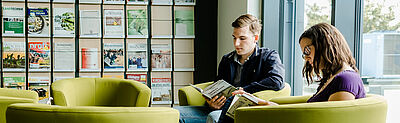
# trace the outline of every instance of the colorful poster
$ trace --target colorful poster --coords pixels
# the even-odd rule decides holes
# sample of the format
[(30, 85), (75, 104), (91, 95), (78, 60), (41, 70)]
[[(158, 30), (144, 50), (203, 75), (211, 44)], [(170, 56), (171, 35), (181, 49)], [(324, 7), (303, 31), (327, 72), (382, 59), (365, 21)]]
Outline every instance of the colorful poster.
[(3, 77), (4, 83), (4, 87), (7, 88), (16, 89), (25, 90), (26, 86), (25, 85), (25, 77)]
[(126, 74), (127, 78), (127, 79), (132, 80), (134, 80), (142, 83), (147, 85), (147, 74)]
[(137, 35), (144, 36), (148, 34), (147, 11), (146, 9), (137, 9), (135, 10), (127, 10), (128, 22), (128, 35)]
[(48, 8), (29, 8), (28, 11), (29, 11), (28, 26), (28, 33), (33, 36), (49, 36), (49, 15)]
[(81, 71), (82, 69), (85, 70), (97, 70), (99, 69), (98, 58), (98, 49), (96, 48), (82, 48), (81, 50), (82, 56), (81, 61), (82, 59)]
[(8, 35), (23, 36), (24, 32), (24, 8), (22, 7), (12, 7), (7, 6), (3, 7), (3, 33), (4, 35)]
[(100, 37), (101, 35), (101, 27), (100, 12), (96, 10), (81, 10), (80, 23), (80, 36), (83, 37), (87, 37), (85, 36), (92, 37)]
[(24, 70), (25, 68), (25, 43), (23, 42), (3, 42), (3, 68), (8, 70), (11, 69), (16, 70), (14, 69)]
[(122, 10), (104, 10), (105, 34), (105, 36), (120, 37), (124, 37), (124, 11)]
[(74, 44), (72, 43), (54, 43), (55, 52), (54, 53), (54, 69), (57, 70), (63, 70), (72, 71), (76, 69), (74, 69), (75, 63), (75, 57)]
[(49, 77), (29, 77), (28, 82), (29, 90), (37, 92), (39, 97), (39, 100), (43, 100), (48, 98), (50, 93), (49, 92), (49, 88), (50, 84)]
[(171, 60), (172, 62), (171, 55), (171, 46), (168, 44), (154, 44), (150, 47), (152, 47), (152, 69), (158, 71), (156, 70), (166, 71), (170, 71), (172, 69), (171, 66)]
[(53, 27), (54, 29), (54, 33), (55, 35), (59, 35), (74, 36), (75, 28), (74, 22), (75, 20), (74, 9), (72, 8), (56, 8), (52, 9), (54, 10), (53, 17), (54, 15), (54, 23)]
[(32, 41), (28, 43), (29, 47), (29, 69), (39, 69), (41, 70), (50, 68), (50, 43), (48, 42), (36, 41)]
[(121, 43), (105, 43), (104, 46), (104, 68), (107, 69), (123, 69), (124, 67), (124, 56), (123, 52), (124, 52), (123, 48), (123, 44)]
[(193, 10), (175, 10), (175, 35), (180, 36), (194, 36), (194, 14)]
[(129, 43), (131, 44), (128, 44), (128, 55), (127, 53), (128, 61), (128, 69), (131, 70), (138, 70), (140, 71), (147, 70), (148, 65), (147, 64), (147, 45), (145, 44), (138, 44), (132, 43), (134, 44)]
[(152, 96), (152, 104), (170, 104), (172, 103), (171, 98), (172, 97), (171, 94), (172, 94), (171, 89), (171, 78), (152, 78), (151, 88)]

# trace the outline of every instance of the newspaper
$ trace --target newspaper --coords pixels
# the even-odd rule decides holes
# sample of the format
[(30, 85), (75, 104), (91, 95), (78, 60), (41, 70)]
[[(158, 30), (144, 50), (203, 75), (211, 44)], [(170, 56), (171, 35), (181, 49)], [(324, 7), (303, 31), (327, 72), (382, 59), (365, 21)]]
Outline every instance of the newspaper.
[(257, 99), (253, 96), (249, 94), (239, 94), (235, 95), (230, 106), (227, 111), (226, 115), (232, 118), (234, 118), (234, 114), (236, 109), (240, 107), (249, 106), (257, 105), (258, 103)]
[(220, 97), (223, 96), (227, 97), (227, 98), (232, 96), (232, 92), (236, 90), (236, 88), (227, 82), (223, 80), (218, 80), (218, 81), (205, 88), (204, 90), (193, 85), (190, 85), (193, 87), (201, 93), (206, 97), (210, 99), (211, 99), (216, 96)]

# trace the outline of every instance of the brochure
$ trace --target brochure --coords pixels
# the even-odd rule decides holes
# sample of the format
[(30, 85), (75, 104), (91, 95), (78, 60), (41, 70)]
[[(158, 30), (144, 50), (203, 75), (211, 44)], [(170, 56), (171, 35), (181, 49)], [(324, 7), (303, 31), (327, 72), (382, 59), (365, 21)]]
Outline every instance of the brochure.
[(171, 78), (152, 78), (151, 88), (152, 96), (152, 104), (171, 104), (171, 92)]
[(9, 88), (16, 89), (25, 90), (26, 86), (25, 85), (25, 77), (3, 77), (4, 82), (4, 86), (5, 88)]
[(142, 83), (147, 85), (147, 74), (126, 74), (127, 78), (127, 79), (132, 80), (134, 80)]
[(28, 10), (29, 14), (28, 21), (28, 32), (30, 36), (49, 36), (49, 15), (48, 8), (29, 8)]
[(29, 47), (29, 69), (39, 69), (41, 70), (50, 68), (50, 44), (49, 42), (35, 41), (31, 41), (28, 43)]
[(124, 11), (122, 10), (117, 10), (107, 9), (105, 10), (104, 11), (104, 20), (105, 32), (105, 36), (118, 37), (124, 38)]
[(128, 69), (131, 70), (147, 70), (148, 65), (147, 64), (147, 45), (145, 44), (130, 43), (129, 45), (128, 43), (128, 55), (127, 53), (128, 61)]
[(54, 68), (55, 70), (59, 70), (74, 71), (75, 61), (75, 57), (74, 44), (72, 43), (54, 43), (55, 48), (54, 57)]
[(18, 7), (4, 6), (3, 9), (3, 33), (4, 35), (19, 36), (23, 36), (24, 32), (24, 8), (22, 7)]
[(81, 69), (86, 70), (97, 70), (99, 69), (98, 58), (98, 49), (96, 48), (83, 48), (81, 49), (82, 57), (81, 59), (82, 61)]
[(23, 42), (3, 42), (3, 68), (7, 70), (17, 70), (15, 69), (24, 70), (25, 68), (25, 43)]
[(144, 36), (148, 34), (147, 11), (146, 9), (138, 9), (134, 10), (127, 10), (127, 14), (128, 18), (127, 17), (128, 23), (128, 35), (137, 35)]
[(73, 37), (75, 33), (75, 27), (74, 23), (75, 19), (74, 10), (73, 8), (56, 8), (52, 9), (54, 10), (53, 17), (54, 15), (54, 21), (53, 30), (55, 35), (62, 35), (69, 36)]
[(101, 27), (100, 12), (96, 10), (81, 10), (80, 19), (80, 36), (83, 37), (100, 37), (101, 35)]
[(167, 71), (172, 69), (171, 66), (171, 60), (172, 62), (171, 55), (171, 48), (169, 44), (154, 44), (150, 47), (152, 47), (152, 66), (153, 70), (163, 70)]
[(123, 52), (124, 52), (123, 48), (123, 44), (121, 43), (105, 43), (104, 46), (104, 68), (107, 69), (123, 69), (124, 67), (124, 56)]

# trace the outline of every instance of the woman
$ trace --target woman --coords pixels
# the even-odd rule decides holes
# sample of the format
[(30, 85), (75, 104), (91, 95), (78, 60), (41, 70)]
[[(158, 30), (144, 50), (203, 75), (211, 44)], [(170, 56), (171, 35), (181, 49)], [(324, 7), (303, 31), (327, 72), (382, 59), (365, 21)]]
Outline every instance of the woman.
[[(308, 84), (310, 84), (314, 81), (320, 82), (317, 92), (306, 102), (340, 101), (357, 99), (366, 97), (362, 81), (355, 65), (355, 60), (352, 55), (349, 47), (344, 37), (334, 26), (325, 23), (321, 23), (311, 27), (302, 34), (299, 40), (300, 46), (303, 52), (303, 59), (306, 61), (302, 71), (303, 75), (306, 79)], [(233, 120), (223, 114), (227, 111), (222, 111), (221, 117), (219, 122), (232, 122)], [(258, 99), (259, 101), (259, 105), (279, 105), (273, 102)], [(242, 90), (234, 91), (233, 94), (248, 94)], [(315, 78), (319, 78), (318, 80), (314, 80)], [(229, 107), (230, 104), (225, 106)]]

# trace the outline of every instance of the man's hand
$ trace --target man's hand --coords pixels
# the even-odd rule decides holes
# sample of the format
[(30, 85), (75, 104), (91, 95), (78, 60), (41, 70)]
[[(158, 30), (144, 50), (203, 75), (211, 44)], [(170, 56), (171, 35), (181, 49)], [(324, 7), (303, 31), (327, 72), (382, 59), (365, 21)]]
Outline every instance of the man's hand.
[(219, 96), (215, 96), (215, 97), (211, 99), (212, 100), (206, 98), (206, 102), (208, 103), (211, 108), (216, 109), (221, 109), (221, 108), (224, 104), (226, 100), (226, 97), (222, 96), (219, 98), (217, 97)]

